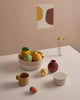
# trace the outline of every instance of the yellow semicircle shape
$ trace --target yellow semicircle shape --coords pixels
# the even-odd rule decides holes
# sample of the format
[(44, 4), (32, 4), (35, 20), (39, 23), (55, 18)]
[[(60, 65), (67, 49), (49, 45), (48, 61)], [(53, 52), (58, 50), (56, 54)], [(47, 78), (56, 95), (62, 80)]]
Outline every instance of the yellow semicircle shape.
[(42, 7), (41, 9), (38, 5), (37, 7), (37, 21), (40, 21), (43, 17), (43, 12)]

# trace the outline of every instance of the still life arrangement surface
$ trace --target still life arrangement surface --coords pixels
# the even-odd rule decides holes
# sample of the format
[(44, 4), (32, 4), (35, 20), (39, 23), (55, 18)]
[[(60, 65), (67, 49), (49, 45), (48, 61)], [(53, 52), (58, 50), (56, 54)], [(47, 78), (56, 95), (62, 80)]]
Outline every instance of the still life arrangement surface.
[(41, 65), (44, 60), (44, 54), (42, 52), (36, 51), (30, 51), (28, 47), (23, 47), (21, 52), (18, 56), (21, 67), (26, 70), (35, 70), (41, 67)]
[[(37, 66), (41, 66), (42, 62), (43, 64), (42, 60), (45, 56), (44, 57), (44, 53), (41, 52), (36, 50), (37, 51), (30, 51), (28, 47), (23, 47), (22, 50), (18, 56), (20, 65), (22, 62), (23, 65), (22, 64), (22, 68), (24, 68), (24, 69), (29, 70), (35, 70), (39, 68), (41, 68)], [(65, 73), (61, 72), (55, 72), (58, 70), (59, 66), (57, 62), (55, 61), (57, 60), (52, 60), (48, 63), (47, 68), (43, 68), (39, 71), (41, 72), (37, 74), (39, 74), (43, 77), (47, 75), (49, 73), (55, 73), (54, 76), (53, 80), (55, 85), (60, 86), (64, 85), (66, 81), (67, 75)], [(30, 78), (29, 73), (23, 73), (25, 72), (22, 73), (18, 73), (20, 74), (16, 76), (17, 81), (18, 79), (18, 84), (21, 86), (25, 86), (29, 84), (29, 82)], [(31, 93), (33, 93), (33, 94), (37, 93), (37, 88), (32, 86), (30, 88)], [(23, 66), (24, 65), (25, 65), (25, 68)], [(36, 63), (36, 64), (33, 63), (37, 62)], [(34, 67), (35, 66), (37, 67)]]
[[(0, 56), (0, 95), (0, 100), (17, 100), (17, 99), (21, 100), (25, 99), (23, 100), (50, 100), (48, 99), (55, 100), (69, 100), (67, 99), (73, 100), (77, 99), (78, 100), (80, 99), (80, 94), (79, 96), (80, 91), (80, 87), (79, 89), (80, 83), (80, 63), (79, 58), (80, 60), (80, 53), (79, 53), (74, 49), (70, 46), (64, 46), (62, 47), (63, 51), (62, 56), (56, 56), (56, 49), (58, 48), (52, 48), (40, 50), (35, 50), (35, 51), (43, 53), (45, 56), (41, 60), (37, 61), (26, 61), (22, 58), (20, 58), (21, 60), (26, 62), (28, 66), (28, 63), (35, 63), (40, 61), (43, 60), (42, 64), (40, 64), (41, 66), (34, 70), (32, 70), (22, 69), (24, 67), (22, 66), (20, 67), (21, 63), (19, 66), (20, 61), (19, 60), (19, 56), (23, 50), (22, 51), (21, 49), (19, 54), (15, 54), (3, 56)], [(29, 68), (31, 66), (31, 69), (32, 69), (33, 65), (32, 66), (30, 64)], [(27, 50), (30, 51), (32, 50)], [(29, 53), (28, 55), (30, 55)], [(26, 65), (25, 66), (26, 68)]]

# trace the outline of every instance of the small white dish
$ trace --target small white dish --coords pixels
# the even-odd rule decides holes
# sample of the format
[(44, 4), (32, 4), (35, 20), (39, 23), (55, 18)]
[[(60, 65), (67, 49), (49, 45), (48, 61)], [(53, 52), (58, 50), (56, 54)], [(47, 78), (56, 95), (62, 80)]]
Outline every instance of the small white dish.
[(67, 76), (65, 73), (61, 72), (56, 72), (54, 76), (54, 82), (56, 85), (60, 85), (60, 86), (65, 84)]

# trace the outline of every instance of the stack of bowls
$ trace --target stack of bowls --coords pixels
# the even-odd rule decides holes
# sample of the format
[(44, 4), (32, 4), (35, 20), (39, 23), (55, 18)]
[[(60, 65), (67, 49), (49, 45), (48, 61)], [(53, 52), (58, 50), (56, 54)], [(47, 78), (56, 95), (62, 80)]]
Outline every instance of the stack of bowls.
[(57, 72), (56, 74), (55, 72), (54, 78), (54, 82), (55, 84), (60, 86), (65, 84), (67, 76), (65, 73), (61, 72)]

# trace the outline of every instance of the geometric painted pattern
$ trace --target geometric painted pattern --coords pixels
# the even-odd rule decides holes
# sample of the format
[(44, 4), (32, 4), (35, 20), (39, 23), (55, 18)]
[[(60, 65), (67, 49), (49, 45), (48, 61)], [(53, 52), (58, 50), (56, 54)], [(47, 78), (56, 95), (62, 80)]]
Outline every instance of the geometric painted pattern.
[(38, 29), (44, 28), (48, 28), (53, 27), (54, 21), (54, 8), (52, 4), (44, 4), (42, 5), (38, 5), (37, 8), (37, 25)]

